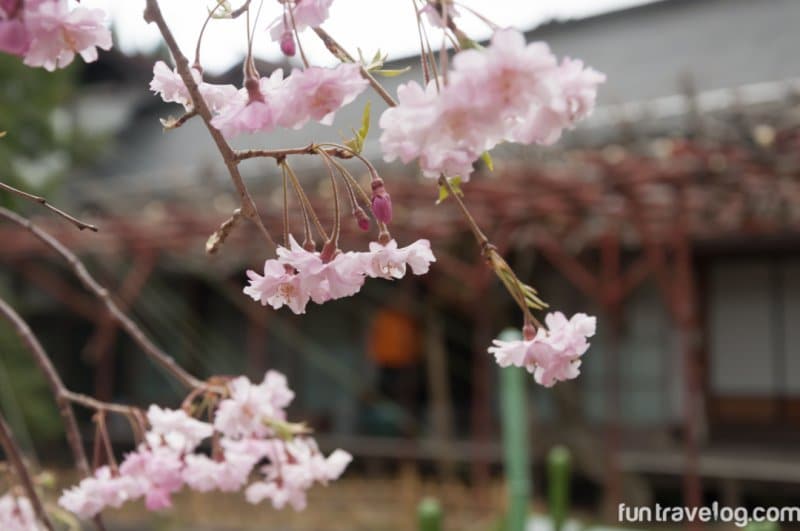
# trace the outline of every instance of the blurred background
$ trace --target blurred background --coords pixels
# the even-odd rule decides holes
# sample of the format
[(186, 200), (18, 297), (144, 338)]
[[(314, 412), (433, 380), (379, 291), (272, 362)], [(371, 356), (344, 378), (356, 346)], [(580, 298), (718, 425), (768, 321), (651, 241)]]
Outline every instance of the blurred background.
[[(193, 120), (176, 131), (163, 132), (160, 119), (182, 111), (147, 92), (153, 63), (165, 50), (103, 53), (98, 62), (49, 75), (0, 55), (0, 129), (10, 132), (0, 144), (0, 173), (4, 182), (41, 194), (101, 227), (98, 234), (85, 233), (5, 194), (1, 203), (30, 215), (69, 246), (158, 343), (198, 376), (245, 373), (255, 380), (271, 367), (286, 373), (297, 396), (290, 415), (311, 424), (324, 450), (343, 447), (356, 456), (344, 479), (311, 495), (310, 508), (302, 514), (245, 506), (236, 498), (183, 497), (176, 512), (153, 518), (134, 506), (107, 518), (120, 529), (197, 529), (376, 530), (415, 529), (417, 503), (428, 495), (440, 500), (447, 529), (502, 529), (509, 498), (508, 476), (532, 476), (531, 511), (545, 513), (546, 455), (556, 444), (568, 448), (572, 458), (571, 515), (587, 524), (617, 522), (617, 505), (696, 505), (716, 500), (727, 505), (796, 505), (800, 491), (800, 84), (798, 60), (800, 3), (792, 0), (665, 0), (539, 24), (528, 32), (528, 40), (546, 40), (558, 56), (575, 56), (608, 75), (595, 114), (551, 148), (500, 147), (493, 152), (494, 168), (481, 167), (463, 190), (479, 222), (520, 276), (557, 310), (598, 314), (598, 335), (584, 358), (581, 378), (544, 390), (526, 376), (520, 410), (503, 401), (505, 379), (486, 348), (503, 328), (521, 326), (519, 313), (485, 264), (453, 204), (436, 205), (436, 185), (417, 176), (414, 168), (380, 163), (377, 120), (384, 103), (370, 93), (338, 113), (335, 124), (238, 139), (236, 147), (288, 147), (351, 136), (369, 99), (374, 123), (364, 154), (377, 164), (395, 204), (394, 236), (403, 244), (426, 236), (439, 259), (428, 276), (391, 283), (373, 279), (355, 298), (310, 307), (306, 317), (262, 307), (242, 294), (246, 269), (258, 269), (268, 255), (257, 233), (242, 225), (212, 258), (203, 253), (206, 240), (238, 204), (224, 167), (202, 123)], [(50, 251), (23, 230), (4, 224), (0, 228), (0, 293), (12, 300), (44, 344), (71, 389), (118, 402), (179, 404), (183, 391), (145, 358)], [(26, 447), (48, 468), (69, 465), (56, 408), (39, 375), (10, 328), (0, 322), (0, 403)], [(273, 232), (279, 232), (282, 195), (278, 168), (269, 160), (245, 162), (243, 171)], [(332, 217), (327, 175), (313, 156), (291, 160), (327, 223)], [(514, 424), (525, 426), (523, 472), (503, 466), (513, 452), (501, 437)], [(393, 62), (412, 71), (385, 81), (391, 92), (404, 80), (422, 78), (417, 56)], [(365, 249), (369, 239), (347, 218), (344, 249)], [(240, 85), (242, 71), (234, 65), (207, 80)], [(123, 423), (113, 429), (120, 450), (133, 444)], [(288, 65), (268, 56), (257, 65), (262, 74)], [(82, 417), (87, 442), (92, 438), (91, 419)]]

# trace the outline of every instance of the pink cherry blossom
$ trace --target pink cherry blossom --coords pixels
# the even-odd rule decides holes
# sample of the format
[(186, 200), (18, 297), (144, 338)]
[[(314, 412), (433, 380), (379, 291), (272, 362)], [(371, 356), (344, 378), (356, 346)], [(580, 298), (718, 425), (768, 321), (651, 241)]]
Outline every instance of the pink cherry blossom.
[(252, 83), (252, 87), (248, 90), (240, 91), (230, 97), (229, 101), (219, 109), (219, 114), (212, 119), (212, 125), (218, 129), (227, 137), (231, 138), (244, 133), (270, 132), (279, 124), (285, 104), (286, 93), (282, 69), (277, 69), (268, 77), (264, 77), (257, 81), (253, 80), (245, 83)]
[(150, 510), (161, 510), (171, 507), (171, 495), (181, 489), (184, 483), (182, 475), (182, 470), (184, 466), (182, 454), (167, 446), (153, 447), (141, 445), (138, 449), (127, 456), (120, 466), (119, 471), (122, 476), (144, 483), (147, 487), (144, 493), (145, 499), (145, 506)]
[(350, 296), (358, 292), (364, 284), (364, 278), (359, 256), (354, 253), (336, 253), (329, 261), (324, 261), (320, 253), (307, 251), (290, 236), (290, 248), (279, 247), (277, 253), (281, 262), (294, 268), (298, 273), (309, 292), (311, 298), (316, 304), (321, 304), (327, 301)]
[(65, 491), (59, 499), (59, 505), (83, 518), (92, 518), (107, 507), (119, 508), (128, 501), (134, 500), (143, 496), (149, 486), (149, 482), (142, 478), (137, 478), (124, 475), (113, 475), (109, 467), (105, 466), (97, 469), (93, 476), (84, 479), (76, 486)]
[(405, 276), (407, 266), (411, 267), (412, 271), (415, 275), (425, 274), (429, 271), (430, 263), (437, 261), (430, 248), (430, 242), (425, 239), (418, 240), (406, 247), (399, 249), (396, 241), (392, 239), (384, 245), (377, 242), (371, 242), (369, 246), (369, 253), (360, 253), (366, 275), (372, 278), (399, 279)]
[(488, 351), (495, 356), (496, 362), (502, 367), (516, 366), (525, 368), (533, 374), (536, 382), (548, 388), (557, 382), (576, 378), (580, 374), (581, 357), (589, 348), (588, 338), (594, 336), (596, 329), (596, 318), (580, 312), (568, 320), (561, 311), (547, 314), (545, 321), (547, 327), (540, 327), (532, 339), (507, 341), (495, 340)]
[(305, 313), (307, 303), (310, 299), (310, 291), (308, 283), (292, 268), (275, 259), (265, 260), (264, 274), (260, 275), (252, 270), (247, 271), (249, 285), (244, 288), (244, 293), (264, 305), (268, 304), (275, 309), (280, 309), (283, 305), (288, 306), (296, 315)]
[(108, 50), (112, 47), (111, 32), (104, 24), (105, 14), (102, 10), (79, 7), (69, 10), (66, 1), (58, 0), (27, 4), (24, 19), (31, 41), (23, 62), (29, 66), (41, 66), (50, 71), (67, 66), (72, 62), (76, 53), (80, 54), (86, 63), (97, 60), (97, 48)]
[(239, 438), (264, 437), (273, 433), (266, 423), (271, 420), (283, 421), (286, 417), (285, 409), (294, 398), (294, 394), (288, 387), (285, 376), (275, 371), (268, 371), (262, 383), (255, 385), (245, 377), (239, 377), (228, 383), (229, 397), (221, 401), (216, 414), (214, 425), (217, 430), (228, 437), (235, 439)]
[(281, 509), (288, 504), (297, 511), (306, 507), (306, 491), (316, 483), (325, 484), (340, 477), (353, 457), (343, 450), (336, 450), (327, 458), (321, 453), (312, 438), (296, 438), (290, 441), (274, 440), (267, 456), (270, 462), (260, 469), (264, 479), (251, 484), (246, 491), (246, 498), (250, 503), (257, 504), (268, 498), (276, 509)]
[(282, 126), (298, 129), (311, 119), (328, 126), (332, 123), (337, 110), (350, 103), (367, 88), (369, 82), (361, 76), (359, 65), (348, 63), (331, 68), (311, 67), (303, 69), (295, 69), (287, 79), (285, 88), (287, 107), (283, 116)]
[(2, 52), (18, 56), (24, 56), (30, 46), (30, 35), (23, 21), (18, 18), (5, 18), (0, 10), (0, 52)]
[[(162, 97), (164, 102), (173, 102), (183, 105), (187, 111), (193, 109), (192, 100), (188, 90), (176, 69), (171, 69), (162, 61), (157, 61), (154, 65), (153, 72), (154, 76), (150, 84), (150, 90)], [(200, 72), (193, 68), (191, 72), (199, 90), (210, 110), (215, 113), (237, 96), (238, 90), (232, 85), (217, 85), (203, 82)]]
[[(292, 22), (294, 23), (294, 27), (298, 32), (308, 27), (318, 27), (329, 17), (329, 8), (334, 0), (289, 0), (284, 3), (286, 13), (278, 17), (270, 24), (270, 34), (273, 41), (280, 41), (283, 35), (292, 31)], [(287, 11), (291, 9), (291, 14)]]
[(186, 453), (191, 452), (205, 439), (214, 434), (212, 425), (195, 419), (186, 414), (182, 409), (176, 410), (163, 409), (155, 405), (151, 405), (146, 415), (151, 426), (148, 436), (151, 440), (151, 444), (158, 445), (162, 443), (175, 451)]
[(44, 531), (45, 527), (37, 520), (36, 515), (31, 502), (27, 497), (6, 493), (0, 497), (0, 528), (4, 531)]
[(417, 158), (425, 176), (458, 175), (467, 180), (472, 170), (473, 162), (485, 152), (503, 142), (550, 144), (558, 139), (562, 131), (589, 114), (594, 105), (598, 85), (606, 78), (595, 70), (584, 68), (582, 62), (566, 59), (560, 66), (545, 43), (526, 44), (523, 34), (515, 30), (505, 29), (496, 31), (488, 48), (464, 50), (454, 55), (452, 71), (448, 75), (448, 83), (431, 81), (425, 89), (413, 82), (398, 87), (398, 106), (385, 110), (380, 119), (380, 126), (383, 130), (380, 141), (385, 160), (390, 162), (398, 158), (406, 163)]

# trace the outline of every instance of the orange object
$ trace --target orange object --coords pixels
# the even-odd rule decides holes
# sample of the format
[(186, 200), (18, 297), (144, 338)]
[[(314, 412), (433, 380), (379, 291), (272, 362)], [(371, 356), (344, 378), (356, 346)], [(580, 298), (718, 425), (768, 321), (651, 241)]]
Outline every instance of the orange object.
[(382, 309), (377, 312), (372, 324), (368, 347), (369, 356), (380, 366), (396, 368), (410, 366), (418, 361), (420, 353), (420, 340), (419, 329), (414, 318), (407, 313), (391, 309)]

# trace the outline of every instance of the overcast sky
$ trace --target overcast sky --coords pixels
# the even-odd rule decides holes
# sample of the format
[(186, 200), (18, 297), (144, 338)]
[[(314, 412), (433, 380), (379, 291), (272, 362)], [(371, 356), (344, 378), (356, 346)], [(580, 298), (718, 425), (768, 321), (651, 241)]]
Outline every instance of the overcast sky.
[[(353, 53), (359, 46), (368, 57), (379, 49), (394, 58), (417, 54), (418, 40), (411, 0), (335, 0), (332, 6), (330, 19), (322, 26)], [(579, 18), (648, 2), (653, 0), (457, 0), (462, 4), (474, 9), (501, 26), (511, 26), (526, 30), (551, 19)], [(111, 14), (117, 37), (116, 45), (127, 53), (152, 51), (161, 41), (156, 28), (145, 24), (141, 17), (145, 0), (82, 0), (81, 5), (102, 8)], [(214, 73), (225, 70), (240, 61), (246, 48), (243, 16), (238, 20), (214, 20), (206, 32), (201, 57), (204, 68)], [(207, 12), (205, 7), (214, 5), (212, 0), (159, 0), (162, 10), (179, 43), (187, 54), (192, 56), (198, 33)], [(282, 12), (277, 0), (263, 0), (263, 6), (254, 44), (256, 56), (266, 59), (276, 59), (280, 54), (277, 44), (270, 41), (265, 27)], [(306, 31), (302, 35), (303, 46), (311, 62), (315, 64), (332, 64), (332, 60), (313, 33)], [(471, 36), (478, 39), (486, 38), (491, 33), (485, 23), (466, 13), (459, 25)], [(239, 5), (238, 0), (230, 0), (233, 7)]]

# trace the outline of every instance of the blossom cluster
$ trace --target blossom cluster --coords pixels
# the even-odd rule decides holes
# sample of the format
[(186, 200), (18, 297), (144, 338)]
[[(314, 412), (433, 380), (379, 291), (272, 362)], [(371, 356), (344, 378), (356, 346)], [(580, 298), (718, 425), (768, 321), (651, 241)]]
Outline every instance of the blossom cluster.
[(86, 62), (96, 61), (98, 55), (97, 48), (108, 50), (112, 47), (111, 31), (105, 26), (105, 12), (98, 9), (91, 9), (80, 6), (70, 9), (67, 0), (0, 0), (0, 51), (22, 57), (25, 64), (34, 67), (43, 67), (49, 71), (68, 66), (79, 53)]
[(581, 357), (589, 348), (588, 338), (594, 336), (596, 329), (596, 318), (583, 313), (575, 314), (569, 321), (561, 311), (547, 314), (545, 321), (546, 327), (540, 327), (533, 338), (512, 341), (494, 340), (488, 351), (495, 356), (496, 362), (502, 367), (516, 366), (525, 368), (533, 374), (536, 382), (546, 387), (551, 387), (557, 382), (576, 378), (580, 374)]
[(45, 529), (39, 522), (36, 516), (32, 503), (27, 497), (14, 494), (10, 492), (0, 496), (0, 528), (4, 531), (42, 531)]
[(305, 250), (291, 235), (289, 248), (280, 246), (277, 251), (278, 258), (265, 260), (263, 276), (251, 270), (247, 271), (249, 285), (244, 288), (244, 293), (265, 305), (270, 304), (275, 310), (287, 305), (296, 314), (304, 314), (309, 300), (318, 304), (353, 295), (359, 291), (367, 278), (398, 279), (404, 277), (409, 267), (415, 275), (426, 274), (432, 262), (436, 261), (428, 240), (422, 239), (400, 249), (394, 239), (385, 244), (374, 242), (370, 243), (368, 252), (338, 252), (326, 261), (321, 253)]
[[(83, 518), (91, 518), (108, 507), (118, 508), (127, 502), (143, 498), (149, 511), (164, 509), (172, 506), (172, 495), (186, 487), (199, 492), (236, 492), (244, 489), (247, 500), (254, 504), (269, 499), (275, 508), (282, 508), (288, 504), (297, 510), (305, 508), (307, 490), (316, 483), (326, 484), (340, 476), (352, 458), (347, 452), (336, 450), (326, 459), (311, 437), (288, 434), (285, 410), (294, 396), (283, 375), (269, 370), (261, 383), (256, 384), (242, 376), (228, 383), (228, 396), (219, 403), (213, 423), (197, 420), (182, 410), (163, 409), (153, 404), (146, 413), (150, 428), (144, 441), (116, 468), (105, 466), (98, 468), (94, 474), (64, 492), (59, 501), (61, 506)], [(213, 437), (211, 457), (199, 450), (203, 442)], [(254, 469), (258, 472), (258, 478), (248, 485)]]
[(284, 14), (276, 18), (269, 26), (270, 35), (273, 41), (277, 42), (286, 39), (286, 35), (291, 33), (293, 29), (298, 32), (310, 27), (318, 27), (329, 17), (329, 8), (334, 0), (287, 0), (282, 2), (284, 6)]
[[(331, 124), (337, 110), (350, 103), (367, 87), (368, 83), (361, 75), (359, 67), (353, 64), (341, 64), (333, 68), (313, 67), (293, 70), (285, 79), (282, 69), (277, 69), (268, 77), (246, 80), (244, 89), (237, 89), (231, 85), (216, 85), (203, 82), (200, 73), (193, 68), (192, 72), (201, 94), (214, 115), (211, 123), (229, 138), (245, 133), (269, 132), (278, 127), (299, 129), (311, 120), (327, 125)], [(165, 102), (177, 102), (189, 110), (192, 106), (192, 98), (180, 75), (160, 60), (154, 66), (154, 76), (150, 86), (151, 90), (160, 95)]]
[(590, 68), (584, 68), (582, 61), (565, 58), (560, 64), (546, 44), (541, 42), (526, 44), (523, 34), (511, 28), (496, 31), (487, 49), (461, 51), (453, 57), (453, 68), (445, 79), (431, 80), (425, 88), (412, 80), (398, 88), (399, 106), (385, 110), (380, 119), (380, 126), (383, 130), (380, 141), (385, 160), (389, 162), (399, 158), (405, 164), (417, 158), (425, 176), (437, 177), (441, 174), (468, 178), (473, 169), (472, 165), (483, 153), (503, 142), (551, 144), (559, 138), (563, 130), (593, 111), (598, 85), (606, 79), (604, 75)]

